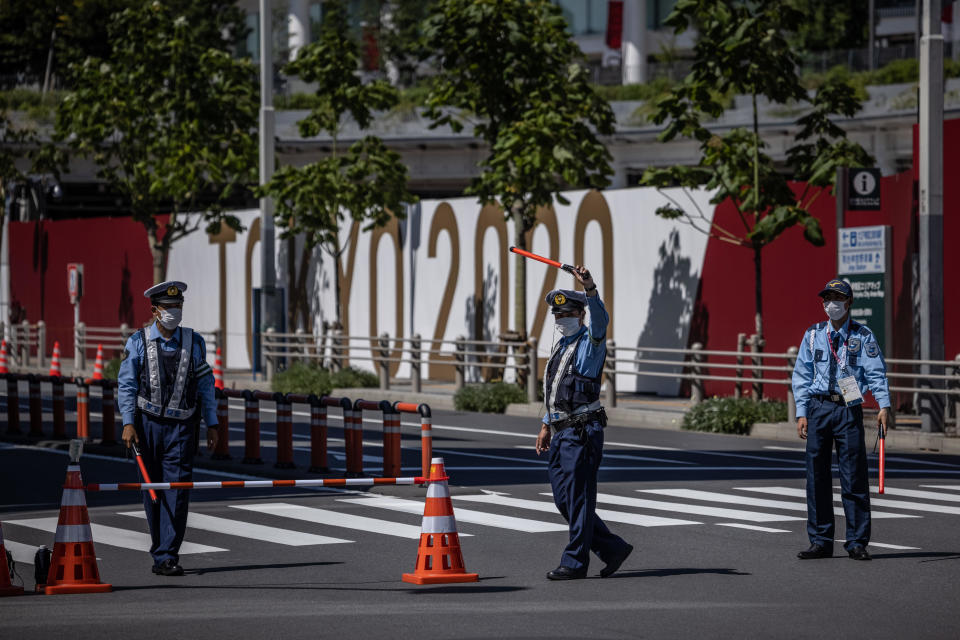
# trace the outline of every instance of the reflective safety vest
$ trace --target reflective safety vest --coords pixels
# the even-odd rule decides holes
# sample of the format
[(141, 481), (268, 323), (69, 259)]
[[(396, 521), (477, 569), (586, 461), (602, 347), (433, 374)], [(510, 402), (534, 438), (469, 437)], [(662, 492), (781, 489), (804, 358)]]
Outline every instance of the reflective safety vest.
[(559, 343), (550, 358), (544, 377), (544, 397), (549, 417), (560, 413), (560, 420), (582, 407), (596, 404), (596, 409), (601, 408), (599, 401), (603, 368), (602, 364), (599, 373), (595, 378), (580, 375), (575, 369), (575, 358), (578, 347), (582, 340), (589, 339), (588, 331), (584, 331), (579, 338), (563, 348)]
[(192, 329), (181, 327), (181, 348), (174, 352), (166, 352), (160, 349), (157, 340), (147, 340), (144, 329), (140, 330), (145, 355), (144, 362), (141, 368), (137, 402), (139, 410), (154, 417), (185, 421), (195, 415), (198, 402), (197, 377), (192, 358), (193, 336)]

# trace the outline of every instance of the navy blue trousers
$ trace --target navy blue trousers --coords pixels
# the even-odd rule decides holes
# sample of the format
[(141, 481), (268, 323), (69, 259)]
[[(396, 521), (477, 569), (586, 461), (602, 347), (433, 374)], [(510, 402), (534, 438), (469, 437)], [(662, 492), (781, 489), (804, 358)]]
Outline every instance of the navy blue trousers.
[[(192, 480), (192, 464), (196, 445), (194, 425), (164, 420), (157, 420), (140, 412), (139, 417), (139, 435), (143, 460), (152, 482), (187, 482)], [(151, 501), (149, 492), (143, 491), (144, 505), (151, 536), (150, 552), (157, 565), (169, 559), (179, 563), (179, 550), (185, 534), (189, 503), (189, 490), (165, 490), (157, 492), (158, 502), (155, 506)]]
[(548, 469), (555, 503), (560, 513), (569, 524), (569, 542), (562, 555), (560, 564), (575, 570), (586, 569), (589, 564), (589, 552), (593, 551), (605, 563), (622, 553), (627, 544), (623, 539), (612, 533), (595, 513), (597, 490), (597, 475), (602, 456), (604, 433), (600, 422), (595, 422), (585, 427), (588, 441), (583, 443), (576, 429), (569, 428), (554, 434), (550, 446), (551, 457)]
[(837, 403), (812, 399), (808, 407), (808, 435), (806, 443), (808, 534), (811, 543), (832, 546), (835, 535), (831, 465), (834, 444), (837, 452), (842, 501), (846, 522), (846, 549), (856, 546), (866, 546), (870, 539), (871, 521), (867, 458), (864, 437), (863, 414), (861, 406), (848, 407)]

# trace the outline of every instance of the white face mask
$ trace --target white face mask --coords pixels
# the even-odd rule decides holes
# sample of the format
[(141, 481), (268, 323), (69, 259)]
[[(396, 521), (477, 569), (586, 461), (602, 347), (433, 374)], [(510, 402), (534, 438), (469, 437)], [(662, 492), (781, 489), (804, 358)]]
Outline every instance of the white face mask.
[(555, 324), (562, 335), (566, 337), (576, 334), (580, 328), (580, 320), (576, 317), (563, 317), (561, 318), (555, 318)]
[(831, 320), (838, 321), (843, 318), (846, 313), (846, 305), (844, 302), (834, 301), (824, 302), (824, 309), (826, 313)]
[(174, 330), (180, 324), (182, 317), (182, 309), (180, 308), (162, 309), (158, 308), (159, 316), (159, 324), (168, 330)]

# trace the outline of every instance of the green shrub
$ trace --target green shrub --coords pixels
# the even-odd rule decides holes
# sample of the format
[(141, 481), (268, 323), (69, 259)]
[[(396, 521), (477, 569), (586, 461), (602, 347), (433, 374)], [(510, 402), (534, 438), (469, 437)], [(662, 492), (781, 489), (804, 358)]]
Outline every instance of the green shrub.
[(357, 369), (352, 367), (347, 367), (331, 374), (331, 383), (333, 388), (344, 388), (379, 387), (379, 377), (374, 373)]
[(706, 400), (692, 407), (683, 418), (682, 429), (718, 433), (749, 434), (753, 425), (758, 422), (780, 422), (788, 420), (786, 402), (764, 400), (758, 402), (749, 398), (715, 397)]
[(121, 362), (120, 358), (114, 358), (105, 363), (103, 370), (103, 374), (105, 378), (113, 380), (118, 379), (119, 370)]
[(509, 403), (526, 403), (526, 392), (516, 385), (509, 383), (498, 382), (465, 386), (454, 395), (454, 407), (460, 411), (473, 411), (495, 413), (503, 413)]

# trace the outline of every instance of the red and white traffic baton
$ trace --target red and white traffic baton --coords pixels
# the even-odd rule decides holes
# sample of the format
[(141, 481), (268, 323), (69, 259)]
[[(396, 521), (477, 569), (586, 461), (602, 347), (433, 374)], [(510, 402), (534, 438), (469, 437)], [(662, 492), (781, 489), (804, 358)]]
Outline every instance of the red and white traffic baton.
[(879, 449), (879, 479), (878, 494), (884, 494), (885, 484), (885, 438), (883, 425), (881, 423), (878, 427)]
[(514, 253), (526, 258), (535, 260), (571, 273), (574, 273), (574, 267), (530, 252), (512, 246), (508, 249)]
[[(142, 458), (138, 444), (135, 441), (132, 445), (134, 452), (136, 461), (138, 465), (143, 478), (146, 483), (152, 483)], [(154, 489), (150, 489), (149, 493), (153, 504), (157, 504), (158, 498)]]
[(86, 485), (86, 491), (150, 490), (213, 489), (239, 489), (285, 487), (339, 487), (389, 485), (410, 485), (447, 480), (449, 477), (399, 477), (397, 478), (357, 478), (335, 479), (308, 479), (298, 480), (294, 479), (239, 481), (179, 482), (159, 483), (118, 483), (112, 484), (98, 483)]

